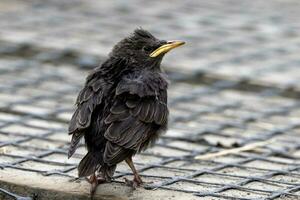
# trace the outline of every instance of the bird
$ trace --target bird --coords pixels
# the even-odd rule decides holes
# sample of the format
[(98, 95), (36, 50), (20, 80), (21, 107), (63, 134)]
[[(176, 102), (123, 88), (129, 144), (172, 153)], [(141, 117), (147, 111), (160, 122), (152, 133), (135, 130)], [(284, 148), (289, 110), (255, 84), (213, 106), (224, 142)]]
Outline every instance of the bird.
[(87, 150), (87, 154), (83, 157), (78, 166), (78, 177), (86, 177), (91, 185), (90, 193), (92, 198), (99, 183), (111, 182), (118, 163), (125, 161), (132, 171), (134, 177), (132, 181), (125, 179), (126, 183), (134, 188), (141, 186), (143, 182), (134, 165), (132, 158), (135, 154), (139, 153), (154, 145), (160, 135), (167, 130), (169, 111), (167, 103), (167, 91), (169, 82), (165, 73), (161, 66), (162, 59), (166, 53), (175, 48), (186, 43), (178, 40), (167, 41), (158, 39), (148, 31), (142, 28), (137, 28), (133, 32), (116, 44), (108, 55), (108, 58), (100, 65), (92, 70), (86, 79), (85, 85), (79, 93), (75, 104), (76, 108), (69, 123), (68, 134), (72, 135), (68, 153), (68, 159), (74, 154), (79, 145), (82, 138), (84, 138)]

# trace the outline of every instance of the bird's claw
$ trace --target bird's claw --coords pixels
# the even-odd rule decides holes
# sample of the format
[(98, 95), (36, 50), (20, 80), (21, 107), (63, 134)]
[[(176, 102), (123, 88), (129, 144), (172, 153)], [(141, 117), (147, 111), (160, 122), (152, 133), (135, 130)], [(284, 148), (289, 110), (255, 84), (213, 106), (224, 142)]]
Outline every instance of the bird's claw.
[(93, 175), (88, 178), (86, 178), (87, 180), (91, 185), (90, 190), (91, 200), (93, 200), (94, 195), (98, 185), (105, 182), (106, 180), (100, 176)]
[(142, 179), (138, 176), (139, 177), (136, 177), (132, 180), (127, 180), (129, 179), (125, 178), (124, 177), (126, 185), (132, 187), (134, 189), (138, 188), (139, 186), (143, 185), (143, 183)]
[(98, 176), (94, 177), (90, 176), (92, 177), (88, 178), (86, 176), (86, 181), (90, 183), (91, 184), (95, 183), (96, 182), (99, 184), (106, 182), (106, 180), (102, 177)]
[(98, 182), (96, 181), (91, 183), (90, 192), (91, 200), (93, 200), (94, 195), (98, 185)]

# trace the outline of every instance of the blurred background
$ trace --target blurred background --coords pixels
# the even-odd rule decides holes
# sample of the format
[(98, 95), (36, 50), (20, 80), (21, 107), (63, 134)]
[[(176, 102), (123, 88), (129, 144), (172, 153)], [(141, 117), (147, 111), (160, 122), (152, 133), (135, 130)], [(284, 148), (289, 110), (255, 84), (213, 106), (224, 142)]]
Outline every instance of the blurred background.
[(135, 192), (125, 187), (123, 177), (132, 177), (128, 168), (122, 164), (118, 166), (113, 183), (101, 185), (95, 197), (113, 199), (198, 199), (216, 200), (300, 199), (300, 84), (300, 1), (296, 0), (174, 0), (170, 1), (148, 0), (111, 1), (95, 0), (0, 0), (0, 199), (18, 199), (22, 196), (27, 200), (40, 199), (86, 199), (89, 194), (89, 185), (85, 180), (77, 180), (77, 164), (86, 152), (82, 144), (74, 158), (67, 160), (67, 154), (70, 138), (67, 134), (67, 126), (74, 109), (74, 102), (88, 72), (105, 60), (113, 45), (140, 27), (148, 30), (159, 39), (185, 41), (186, 45), (171, 52), (164, 58), (163, 66), (171, 80), (169, 92), (170, 121), (169, 130), (154, 147), (135, 157), (135, 162), (144, 180), (150, 184)]
[[(87, 56), (82, 58), (79, 64), (93, 66), (98, 65), (98, 59), (105, 57), (115, 43), (132, 32), (136, 27), (142, 27), (150, 31), (160, 39), (182, 39), (188, 43), (185, 47), (173, 52), (166, 57), (164, 64), (174, 71), (191, 74), (205, 72), (222, 76), (251, 79), (264, 82), (271, 85), (295, 85), (300, 76), (299, 69), (299, 59), (298, 54), (300, 46), (299, 41), (299, 15), (300, 3), (295, 0), (250, 1), (228, 0), (206, 1), (189, 0), (185, 1), (175, 0), (171, 2), (167, 1), (114, 1), (74, 0), (70, 1), (52, 0), (41, 1), (35, 0), (20, 1), (16, 0), (1, 0), (0, 5), (1, 12), (0, 31), (0, 41), (22, 44), (26, 43), (32, 47), (68, 50), (73, 50), (80, 53), (97, 56), (93, 58)], [(51, 55), (43, 55), (41, 59), (47, 59), (52, 60)], [(2, 43), (1, 51), (8, 51)]]

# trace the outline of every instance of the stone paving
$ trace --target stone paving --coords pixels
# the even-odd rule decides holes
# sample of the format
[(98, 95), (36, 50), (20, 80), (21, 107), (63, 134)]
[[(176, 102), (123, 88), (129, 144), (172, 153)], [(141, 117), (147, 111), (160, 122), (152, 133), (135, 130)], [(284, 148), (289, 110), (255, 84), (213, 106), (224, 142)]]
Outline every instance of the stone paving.
[[(273, 199), (285, 196), (289, 199), (300, 198), (299, 189), (300, 167), (299, 134), (300, 120), (299, 116), (300, 110), (298, 100), (274, 95), (266, 90), (259, 93), (235, 90), (233, 84), (226, 84), (219, 82), (210, 85), (192, 84), (181, 82), (174, 82), (170, 88), (170, 129), (155, 146), (144, 153), (134, 157), (139, 169), (146, 182), (145, 189), (161, 188), (152, 195), (162, 198), (177, 199), (182, 195), (189, 195), (182, 198), (193, 199), (197, 196), (206, 199), (224, 199), (228, 198), (245, 199)], [(66, 134), (67, 123), (74, 108), (73, 103), (81, 84), (83, 83), (86, 71), (80, 70), (74, 66), (62, 65), (43, 64), (38, 61), (19, 58), (2, 58), (0, 64), (0, 80), (1, 84), (0, 93), (0, 168), (4, 169), (0, 172), (0, 181), (5, 187), (14, 191), (21, 191), (8, 185), (18, 183), (44, 189), (49, 187), (61, 193), (81, 194), (75, 198), (81, 199), (80, 195), (87, 195), (88, 188), (85, 180), (75, 181), (77, 175), (76, 166), (86, 149), (82, 146), (74, 158), (67, 160), (66, 155), (70, 137)], [(131, 175), (130, 170), (122, 164), (118, 167), (113, 185), (108, 184), (98, 188), (98, 196), (109, 195), (113, 190), (114, 196), (110, 199), (117, 199), (124, 195), (124, 189), (123, 178)], [(137, 199), (148, 199), (145, 190), (127, 192), (127, 199), (134, 199), (133, 196), (140, 195)], [(213, 153), (254, 145), (258, 145), (247, 151), (238, 151), (217, 155)], [(34, 191), (38, 199), (54, 198), (52, 194)], [(162, 193), (166, 190), (174, 190), (173, 197)], [(27, 196), (33, 196), (33, 194), (26, 192), (20, 193)], [(29, 173), (31, 180), (25, 178)], [(22, 170), (25, 174), (19, 175)], [(47, 185), (42, 181), (47, 180)], [(11, 174), (17, 177), (12, 178)]]
[(76, 179), (76, 166), (86, 151), (83, 144), (74, 158), (67, 160), (66, 153), (70, 138), (67, 134), (67, 124), (73, 111), (76, 96), (84, 81), (88, 68), (95, 66), (104, 59), (113, 44), (139, 26), (149, 29), (162, 39), (184, 39), (188, 45), (167, 55), (164, 64), (172, 82), (169, 90), (170, 129), (159, 141), (156, 146), (135, 157), (138, 168), (147, 184), (134, 192), (123, 184), (125, 177), (131, 178), (130, 170), (123, 164), (119, 164), (113, 183), (101, 185), (96, 192), (97, 199), (227, 199), (249, 200), (266, 199), (300, 199), (300, 111), (299, 102), (300, 94), (298, 80), (300, 73), (298, 53), (300, 49), (299, 15), (300, 2), (293, 0), (254, 1), (224, 0), (215, 1), (175, 0), (171, 2), (153, 1), (79, 1), (51, 0), (39, 1), (1, 0), (0, 6), (0, 199), (32, 200), (37, 199), (87, 199), (89, 190), (87, 181)]

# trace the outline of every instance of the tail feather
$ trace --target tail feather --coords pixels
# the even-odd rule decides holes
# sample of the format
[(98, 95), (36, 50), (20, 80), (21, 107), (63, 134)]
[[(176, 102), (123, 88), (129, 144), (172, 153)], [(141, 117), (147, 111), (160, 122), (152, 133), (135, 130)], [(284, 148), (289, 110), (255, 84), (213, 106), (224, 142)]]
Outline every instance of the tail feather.
[(78, 168), (78, 175), (79, 177), (83, 177), (88, 176), (92, 174), (96, 171), (98, 164), (99, 166), (101, 157), (99, 156), (100, 154), (100, 152), (95, 152), (89, 151), (85, 156), (80, 162)]
[(110, 182), (113, 176), (116, 169), (116, 165), (109, 166), (106, 164), (103, 166), (101, 166), (100, 171), (103, 177), (103, 179), (104, 177), (106, 181)]

